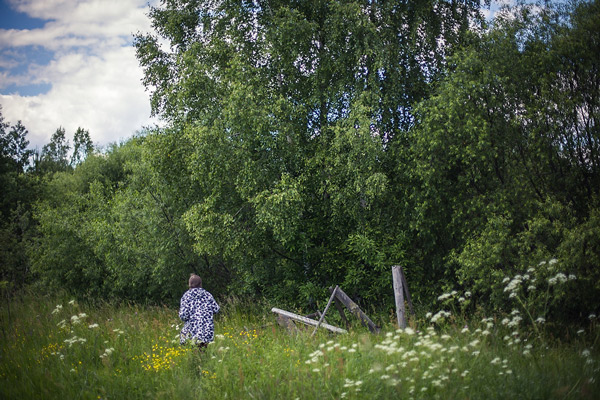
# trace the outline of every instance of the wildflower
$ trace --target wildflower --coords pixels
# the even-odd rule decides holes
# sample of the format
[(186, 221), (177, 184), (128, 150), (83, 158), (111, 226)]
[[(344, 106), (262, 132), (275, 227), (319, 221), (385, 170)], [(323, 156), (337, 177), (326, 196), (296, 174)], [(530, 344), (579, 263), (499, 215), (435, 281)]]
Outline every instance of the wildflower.
[(536, 290), (536, 286), (532, 285), (529, 285), (527, 289), (530, 291), (532, 291)]
[(426, 313), (425, 318), (430, 319), (432, 317), (432, 313), (431, 312), (427, 312), (429, 313)]
[(447, 299), (451, 297), (453, 295), (450, 293), (446, 293), (442, 294), (442, 295), (438, 297), (438, 301), (442, 301)]
[(575, 280), (577, 279), (575, 275), (573, 274), (569, 274), (568, 276), (568, 280)]
[(526, 356), (530, 354), (530, 350), (529, 349), (526, 349), (523, 351), (523, 355)]
[(549, 265), (553, 265), (557, 263), (558, 261), (558, 260), (554, 258), (552, 259), (548, 262)]
[(476, 350), (478, 351), (473, 351), (472, 355), (475, 357), (477, 357), (480, 353), (480, 351)]
[(87, 327), (91, 329), (97, 328), (100, 326), (96, 323), (92, 324), (91, 324)]
[(588, 318), (591, 320), (595, 319), (597, 318), (596, 314), (592, 313), (593, 314), (590, 314)]
[(69, 301), (68, 304), (74, 306), (75, 304), (75, 300), (73, 299)]
[(56, 314), (56, 313), (60, 312), (63, 307), (63, 306), (59, 304), (60, 305), (57, 305), (55, 309), (52, 312), (52, 314)]
[(469, 372), (469, 370), (466, 370), (461, 373), (461, 377), (463, 377), (463, 378), (467, 376)]
[(580, 335), (584, 333), (585, 332), (584, 329), (581, 329), (577, 331), (577, 334)]
[(504, 292), (512, 292), (514, 293), (518, 288), (522, 280), (522, 277), (519, 275), (517, 275), (510, 281), (506, 287), (505, 286)]
[(581, 355), (586, 358), (588, 358), (590, 355), (590, 351), (587, 349), (586, 349), (582, 351)]
[(517, 326), (522, 319), (523, 318), (518, 315), (515, 315), (511, 321), (506, 325), (509, 327), (513, 327)]
[(449, 312), (442, 310), (441, 310), (431, 318), (431, 322), (434, 323), (435, 323), (439, 320), (443, 320), (443, 318), (448, 317), (451, 315)]
[(467, 291), (463, 294), (466, 295), (464, 296), (468, 298), (472, 296), (470, 295), (472, 295), (470, 291)]
[(541, 317), (539, 317), (534, 321), (537, 323), (542, 324), (546, 322), (545, 318)]
[(499, 357), (497, 357), (493, 359), (490, 363), (493, 365), (497, 364), (501, 361)]
[(461, 331), (461, 333), (468, 333), (469, 331), (468, 327), (466, 325)]

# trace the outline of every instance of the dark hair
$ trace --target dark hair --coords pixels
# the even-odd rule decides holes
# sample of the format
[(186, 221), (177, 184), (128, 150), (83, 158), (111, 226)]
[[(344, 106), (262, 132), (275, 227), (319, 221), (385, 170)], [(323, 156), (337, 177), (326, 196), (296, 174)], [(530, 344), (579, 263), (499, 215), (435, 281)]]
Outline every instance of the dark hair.
[(202, 281), (201, 277), (195, 274), (191, 274), (191, 275), (189, 279), (189, 288), (200, 288), (202, 285)]

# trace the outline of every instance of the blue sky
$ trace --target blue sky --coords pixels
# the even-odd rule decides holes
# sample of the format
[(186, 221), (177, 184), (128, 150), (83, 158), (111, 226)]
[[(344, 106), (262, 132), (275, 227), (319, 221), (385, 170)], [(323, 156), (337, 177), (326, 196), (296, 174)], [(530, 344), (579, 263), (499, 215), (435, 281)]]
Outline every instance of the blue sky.
[(149, 0), (0, 0), (0, 103), (5, 121), (13, 124), (21, 120), (29, 132), (30, 148), (40, 148), (48, 142), (53, 132), (60, 126), (64, 127), (70, 138), (79, 126), (88, 129), (94, 142), (102, 146), (130, 137), (141, 128), (156, 123), (150, 117), (149, 97), (141, 83), (142, 71), (137, 62), (132, 44), (132, 35), (139, 31), (144, 32), (152, 30), (147, 16)]

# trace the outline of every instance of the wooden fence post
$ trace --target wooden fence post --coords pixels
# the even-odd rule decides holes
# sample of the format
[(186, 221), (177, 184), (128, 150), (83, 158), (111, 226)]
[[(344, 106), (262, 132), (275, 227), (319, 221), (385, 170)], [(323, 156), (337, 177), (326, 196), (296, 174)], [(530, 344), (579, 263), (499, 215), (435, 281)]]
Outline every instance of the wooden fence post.
[(311, 337), (314, 336), (322, 322), (331, 304), (331, 303), (335, 297), (337, 291), (339, 287), (337, 285), (334, 289), (332, 294), (318, 322), (312, 334), (311, 333)]
[[(350, 324), (344, 312), (343, 304), (336, 296), (334, 299), (334, 304), (340, 315), (342, 321), (347, 329), (351, 328), (350, 327)], [(335, 288), (329, 287), (329, 291), (333, 294)], [(339, 289), (338, 285), (335, 287)]]
[(398, 324), (399, 328), (404, 329), (406, 328), (405, 307), (404, 301), (404, 297), (403, 282), (401, 274), (401, 267), (397, 265), (392, 267), (393, 286), (395, 299), (396, 311)]
[(362, 324), (368, 327), (371, 332), (375, 333), (379, 333), (380, 329), (378, 326), (376, 326), (360, 308), (357, 304), (352, 301), (339, 286), (336, 292), (336, 296), (350, 311), (354, 315), (360, 320)]

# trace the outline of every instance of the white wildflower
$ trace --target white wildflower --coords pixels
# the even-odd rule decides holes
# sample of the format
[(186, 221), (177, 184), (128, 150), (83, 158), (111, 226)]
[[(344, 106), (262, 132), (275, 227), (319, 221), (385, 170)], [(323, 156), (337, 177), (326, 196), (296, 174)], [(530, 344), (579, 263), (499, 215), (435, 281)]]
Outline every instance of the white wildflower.
[(450, 293), (445, 293), (443, 294), (438, 297), (438, 301), (442, 301), (447, 299), (451, 297), (453, 295)]
[(100, 326), (96, 323), (92, 323), (94, 324), (91, 324), (87, 327), (91, 329), (97, 328)]
[(442, 320), (445, 318), (450, 316), (451, 315), (449, 312), (442, 310), (441, 310), (432, 317), (431, 320), (432, 323), (436, 323), (438, 320)]
[(588, 358), (589, 357), (591, 353), (590, 354), (590, 350), (586, 349), (582, 351), (581, 355), (586, 358)]

